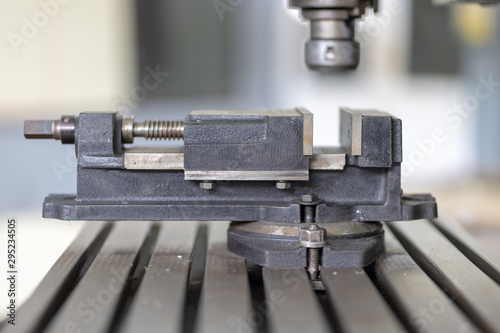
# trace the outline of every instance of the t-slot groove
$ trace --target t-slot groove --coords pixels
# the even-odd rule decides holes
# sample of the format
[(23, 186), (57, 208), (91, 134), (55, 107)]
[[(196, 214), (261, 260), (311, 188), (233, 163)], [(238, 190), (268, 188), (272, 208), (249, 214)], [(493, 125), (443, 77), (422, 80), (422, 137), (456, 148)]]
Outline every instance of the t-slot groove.
[(395, 228), (388, 226), (401, 244), (416, 263), (450, 299), (468, 318), (482, 330), (486, 332), (492, 332), (492, 331), (469, 302), (459, 291), (457, 292), (453, 286), (446, 281), (439, 278), (440, 274), (439, 270), (432, 261), (427, 258), (401, 233)]
[(208, 240), (208, 225), (204, 224), (199, 224), (194, 246), (190, 257), (191, 265), (190, 263), (189, 277), (187, 283), (186, 294), (184, 304), (182, 332), (187, 333), (193, 333), (195, 328), (196, 321), (198, 313), (198, 306), (200, 301), (206, 264)]
[(375, 262), (374, 262), (364, 268), (366, 273), (376, 288), (394, 313), (395, 315), (405, 328), (407, 332), (414, 333), (419, 332), (410, 324), (408, 316), (397, 305), (391, 298), (390, 295), (384, 288), (378, 279), (376, 275), (375, 268)]
[(338, 333), (342, 333), (341, 327), (339, 323), (338, 316), (330, 300), (326, 290), (316, 290), (315, 293), (322, 309), (327, 320), (330, 326), (332, 332)]
[(254, 328), (254, 330), (260, 333), (269, 333), (269, 325), (268, 321), (271, 309), (269, 309), (266, 300), (263, 278), (262, 273), (262, 266), (256, 264), (246, 259), (247, 270), (251, 296), (252, 300), (252, 308), (254, 313), (259, 315), (262, 319), (262, 320), (259, 326)]
[(91, 244), (90, 244), (76, 263), (74, 267), (66, 277), (61, 287), (52, 298), (51, 305), (47, 307), (36, 328), (32, 333), (43, 332), (46, 328), (52, 319), (57, 313), (67, 299), (85, 274), (97, 255), (113, 227), (113, 223), (108, 222)]
[(120, 326), (123, 322), (134, 297), (141, 283), (154, 251), (158, 237), (160, 228), (160, 225), (156, 223), (152, 225), (135, 258), (133, 264), (133, 269), (130, 269), (126, 284), (121, 292), (119, 302), (112, 319), (108, 332), (113, 333), (118, 332)]

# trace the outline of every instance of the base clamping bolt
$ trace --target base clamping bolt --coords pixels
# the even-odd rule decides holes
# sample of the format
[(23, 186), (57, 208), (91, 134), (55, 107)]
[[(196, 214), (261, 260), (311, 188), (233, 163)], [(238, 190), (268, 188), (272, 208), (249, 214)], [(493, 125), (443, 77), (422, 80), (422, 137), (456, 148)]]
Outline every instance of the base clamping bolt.
[(199, 187), (202, 189), (208, 190), (212, 190), (214, 188), (214, 184), (213, 181), (203, 181), (199, 183)]
[(277, 182), (276, 182), (275, 186), (276, 188), (281, 190), (288, 189), (291, 187), (291, 183), (286, 181), (279, 181)]
[(301, 205), (303, 205), (304, 214), (303, 215), (303, 222), (308, 223), (314, 223), (315, 215), (315, 206), (321, 202), (316, 194), (312, 193), (309, 193), (301, 195), (301, 201), (302, 199)]
[(320, 271), (321, 257), (321, 249), (325, 246), (326, 242), (326, 229), (322, 228), (315, 224), (310, 224), (309, 226), (301, 228), (299, 231), (299, 246), (307, 248), (307, 271), (312, 281), (313, 280), (318, 280)]

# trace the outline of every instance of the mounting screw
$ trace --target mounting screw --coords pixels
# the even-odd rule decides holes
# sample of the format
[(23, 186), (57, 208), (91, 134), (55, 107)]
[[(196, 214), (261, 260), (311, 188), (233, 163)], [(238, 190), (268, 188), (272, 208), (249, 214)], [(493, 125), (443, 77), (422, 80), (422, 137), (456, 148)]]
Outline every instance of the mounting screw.
[(212, 190), (214, 186), (214, 183), (211, 181), (203, 181), (199, 183), (199, 186), (201, 189)]
[(315, 206), (322, 202), (317, 195), (318, 194), (312, 193), (301, 194), (301, 201), (300, 203), (303, 207), (303, 212), (302, 221), (306, 223), (314, 223), (315, 221)]
[(276, 186), (277, 189), (289, 189), (291, 186), (290, 182), (282, 181), (278, 181), (275, 186)]
[(301, 228), (299, 231), (299, 246), (307, 248), (307, 270), (311, 280), (318, 280), (320, 271), (321, 249), (325, 246), (326, 242), (326, 229), (319, 227), (315, 224), (310, 224), (309, 226)]
[(318, 197), (317, 195), (313, 193), (308, 193), (310, 194), (303, 194), (301, 197), (302, 201), (307, 202), (311, 202), (318, 201)]

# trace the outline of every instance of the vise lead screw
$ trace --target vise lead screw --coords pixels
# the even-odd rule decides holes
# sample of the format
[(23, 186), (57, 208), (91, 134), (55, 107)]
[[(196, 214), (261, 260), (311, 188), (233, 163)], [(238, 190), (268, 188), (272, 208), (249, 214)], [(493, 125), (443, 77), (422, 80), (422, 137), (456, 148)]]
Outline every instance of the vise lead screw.
[(122, 122), (122, 139), (124, 143), (133, 143), (135, 137), (144, 137), (147, 139), (156, 139), (154, 140), (163, 139), (184, 139), (184, 122), (180, 120), (179, 121), (165, 120), (148, 120), (144, 122), (134, 122), (134, 116), (124, 116)]
[(305, 227), (301, 228), (299, 231), (299, 246), (307, 248), (307, 271), (312, 281), (313, 280), (318, 280), (320, 271), (321, 247), (322, 248), (326, 245), (326, 229), (320, 227), (319, 228), (317, 224), (313, 223)]
[[(175, 139), (184, 139), (184, 122), (181, 120), (149, 120), (142, 122), (134, 122), (134, 116), (123, 116), (122, 121), (122, 139), (123, 143), (133, 143), (135, 137), (143, 137), (147, 139)], [(63, 144), (71, 144), (75, 143), (75, 134), (77, 127), (78, 117), (72, 116), (63, 116), (59, 120), (28, 120), (24, 122), (24, 134), (27, 139), (52, 139), (61, 140)]]

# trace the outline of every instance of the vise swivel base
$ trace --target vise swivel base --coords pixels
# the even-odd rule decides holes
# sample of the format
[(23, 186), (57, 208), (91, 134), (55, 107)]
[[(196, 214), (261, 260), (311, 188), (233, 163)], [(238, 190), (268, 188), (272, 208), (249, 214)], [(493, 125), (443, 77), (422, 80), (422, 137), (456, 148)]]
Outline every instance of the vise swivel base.
[[(44, 200), (43, 217), (67, 220), (163, 220), (232, 221), (228, 233), (228, 249), (260, 265), (276, 267), (306, 267), (312, 279), (316, 279), (322, 267), (362, 267), (368, 265), (384, 250), (382, 221), (398, 221), (435, 218), (438, 214), (435, 199), (430, 195), (403, 195), (400, 184), (401, 177), (402, 145), (401, 120), (383, 112), (340, 109), (340, 147), (313, 147), (313, 121), (311, 112), (301, 108), (290, 110), (226, 111), (192, 111), (184, 121), (158, 121), (134, 122), (133, 117), (122, 116), (117, 113), (81, 113), (78, 117), (64, 116), (54, 121), (25, 121), (25, 138), (52, 138), (75, 145), (77, 164), (77, 195), (50, 195)], [(184, 145), (139, 148), (128, 145), (138, 136), (150, 139), (184, 139)]]

